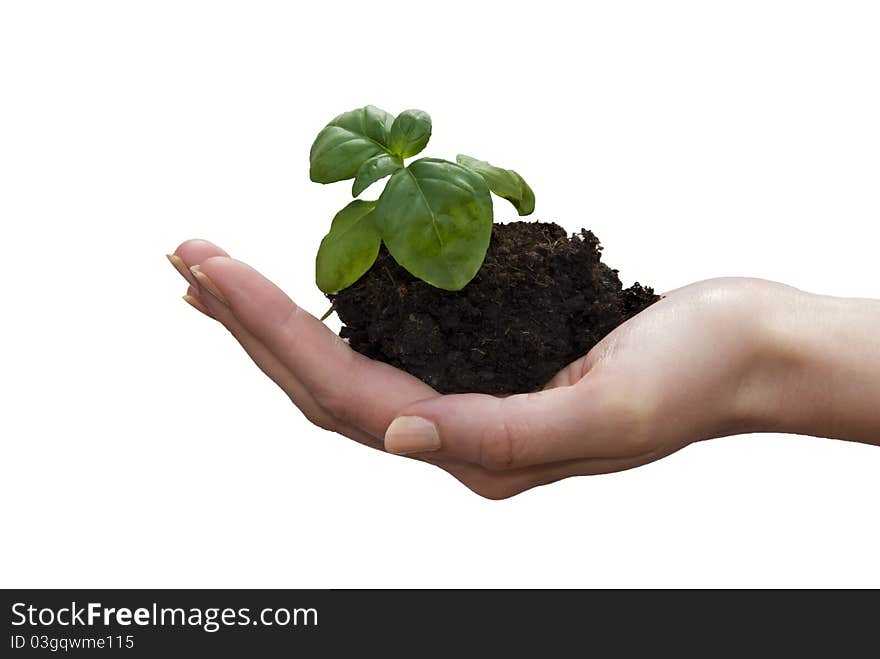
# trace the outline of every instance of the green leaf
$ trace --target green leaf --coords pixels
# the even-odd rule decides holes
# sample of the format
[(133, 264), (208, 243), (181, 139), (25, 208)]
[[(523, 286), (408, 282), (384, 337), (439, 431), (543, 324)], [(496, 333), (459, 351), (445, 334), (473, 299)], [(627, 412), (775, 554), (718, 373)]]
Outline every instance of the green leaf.
[(483, 262), (492, 231), (493, 212), (488, 187), (481, 176), (463, 166), (443, 160), (424, 157), (393, 174), (377, 203), (373, 220), (391, 254), (399, 264), (415, 276), (437, 287), (448, 290), (460, 290), (475, 276)]
[(387, 153), (394, 117), (383, 110), (372, 106), (368, 106), (339, 115), (320, 131), (311, 148), (310, 155), (310, 177), (312, 181), (320, 183), (330, 183), (354, 177), (364, 162), (376, 155)]
[(359, 169), (355, 178), (352, 189), (352, 196), (356, 197), (367, 188), (375, 182), (393, 173), (402, 167), (401, 161), (397, 158), (386, 153), (383, 153), (373, 157), (366, 161)]
[(521, 187), (521, 194), (517, 203), (510, 199), (508, 199), (516, 208), (520, 216), (530, 215), (535, 210), (535, 196), (533, 191), (523, 178), (523, 177), (513, 170), (509, 171), (517, 177)]
[(333, 218), (330, 230), (321, 242), (316, 259), (316, 283), (324, 293), (335, 293), (353, 284), (372, 266), (378, 254), (381, 238), (371, 218), (376, 205), (376, 201), (353, 200)]
[(512, 203), (520, 216), (529, 215), (534, 211), (535, 203), (535, 197), (532, 190), (525, 181), (517, 172), (497, 167), (485, 161), (478, 160), (465, 155), (460, 154), (455, 158), (458, 163), (480, 174), (485, 180), (492, 192)]
[(405, 110), (394, 120), (391, 130), (389, 145), (391, 152), (403, 159), (417, 154), (425, 148), (431, 136), (432, 124), (430, 116), (425, 112), (418, 110)]

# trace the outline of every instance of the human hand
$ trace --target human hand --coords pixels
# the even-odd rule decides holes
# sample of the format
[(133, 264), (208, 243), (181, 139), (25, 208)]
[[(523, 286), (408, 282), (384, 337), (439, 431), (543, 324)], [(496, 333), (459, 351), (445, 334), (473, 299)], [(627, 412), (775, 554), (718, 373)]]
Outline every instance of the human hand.
[(232, 259), (217, 247), (203, 241), (187, 241), (169, 258), (190, 284), (187, 301), (226, 326), (262, 370), (279, 385), (312, 423), (379, 449), (420, 459), (441, 467), (477, 493), (490, 498), (505, 498), (533, 487), (572, 476), (606, 473), (632, 468), (662, 458), (697, 440), (772, 428), (782, 369), (794, 358), (780, 347), (778, 326), (768, 320), (777, 318), (781, 300), (798, 300), (800, 292), (781, 284), (753, 279), (713, 279), (677, 289), (612, 332), (586, 355), (558, 373), (543, 391), (500, 398), (481, 394), (441, 395), (411, 375), (358, 354), (315, 317), (300, 309), (277, 287), (248, 266)]

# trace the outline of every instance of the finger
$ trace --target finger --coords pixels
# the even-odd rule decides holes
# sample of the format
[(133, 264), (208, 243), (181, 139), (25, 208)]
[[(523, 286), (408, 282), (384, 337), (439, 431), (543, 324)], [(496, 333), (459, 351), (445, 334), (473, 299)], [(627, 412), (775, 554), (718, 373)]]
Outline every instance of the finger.
[(194, 239), (183, 243), (171, 254), (167, 254), (166, 257), (179, 274), (194, 288), (198, 289), (197, 281), (189, 269), (192, 265), (198, 264), (210, 257), (217, 256), (229, 256), (224, 250), (206, 240)]
[(299, 307), (276, 286), (246, 264), (224, 257), (212, 257), (202, 262), (197, 271), (201, 286), (212, 291), (217, 298), (228, 301), (231, 312), (241, 325), (283, 363), (317, 403), (339, 421), (376, 437), (382, 437), (388, 425), (402, 407), (418, 400), (437, 395), (427, 384), (386, 364), (370, 360), (355, 352), (329, 328)]
[(200, 263), (205, 260), (214, 256), (230, 256), (226, 251), (212, 242), (202, 239), (190, 239), (179, 245), (174, 254), (180, 257), (190, 265)]
[(200, 299), (198, 290), (189, 285), (186, 295), (182, 295), (182, 299), (195, 309), (206, 316), (213, 319), (213, 315)]
[(575, 385), (501, 398), (477, 394), (449, 395), (426, 400), (404, 408), (385, 434), (385, 449), (392, 452), (416, 453), (420, 444), (438, 451), (437, 455), (480, 465), (490, 470), (511, 469), (581, 458), (616, 458), (640, 455), (650, 449), (644, 441), (637, 407), (621, 388), (603, 378), (584, 378)]

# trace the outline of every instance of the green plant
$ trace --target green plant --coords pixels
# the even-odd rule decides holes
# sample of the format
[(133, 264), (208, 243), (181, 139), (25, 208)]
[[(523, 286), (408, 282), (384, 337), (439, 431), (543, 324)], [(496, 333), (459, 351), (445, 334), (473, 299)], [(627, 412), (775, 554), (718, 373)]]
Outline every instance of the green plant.
[(404, 160), (421, 152), (430, 140), (432, 125), (429, 115), (419, 110), (408, 110), (395, 117), (379, 108), (368, 106), (336, 116), (317, 136), (310, 151), (310, 180), (324, 184), (353, 178), (352, 197), (356, 197), (378, 180), (391, 176), (380, 196), (374, 201), (355, 199), (337, 214), (319, 248), (316, 260), (316, 285), (327, 294), (337, 292), (356, 282), (373, 265), (383, 241), (393, 258), (410, 273), (436, 287), (453, 291), (462, 289), (479, 271), (488, 248), (494, 216), (490, 191), (512, 203), (520, 215), (529, 215), (534, 209), (534, 193), (519, 174), (461, 154), (454, 162), (433, 158), (421, 158), (405, 166)]

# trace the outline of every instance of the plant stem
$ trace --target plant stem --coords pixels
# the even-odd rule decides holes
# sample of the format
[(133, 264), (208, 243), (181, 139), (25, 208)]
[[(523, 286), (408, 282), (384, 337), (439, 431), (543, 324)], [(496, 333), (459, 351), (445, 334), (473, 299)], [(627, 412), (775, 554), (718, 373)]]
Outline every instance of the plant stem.
[(323, 321), (329, 317), (335, 310), (335, 305), (331, 305), (331, 307), (321, 316), (320, 320)]

